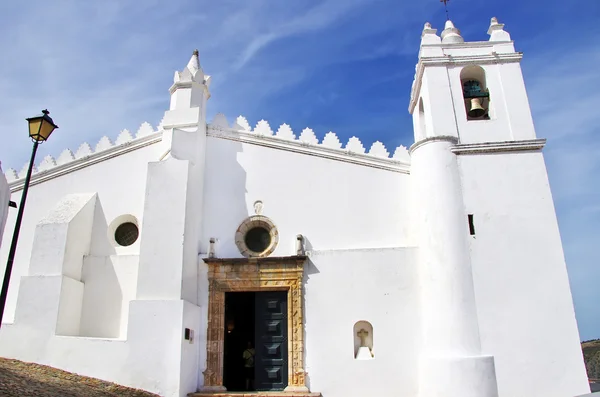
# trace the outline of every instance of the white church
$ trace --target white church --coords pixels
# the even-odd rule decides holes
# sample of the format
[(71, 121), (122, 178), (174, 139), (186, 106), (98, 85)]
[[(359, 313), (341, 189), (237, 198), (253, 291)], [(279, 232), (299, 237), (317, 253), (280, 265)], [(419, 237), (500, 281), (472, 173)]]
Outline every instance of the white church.
[[(440, 34), (428, 24), (424, 26), (408, 110), (414, 119), (414, 142), (390, 152), (379, 142), (363, 142), (355, 136), (343, 145), (332, 131), (320, 138), (309, 128), (294, 131), (286, 123), (276, 129), (261, 119), (253, 129), (243, 116), (231, 121), (221, 114), (205, 120), (211, 85), (196, 51), (170, 87), (170, 106), (157, 128), (145, 122), (134, 135), (125, 129), (113, 141), (107, 137), (38, 161), (32, 178), (0, 336), (0, 356), (38, 363), (158, 393), (162, 396), (224, 396), (246, 391), (245, 397), (267, 390), (291, 397), (574, 397), (589, 391), (557, 220), (543, 155), (545, 140), (536, 136), (520, 65), (522, 57), (502, 24), (492, 18), (488, 41), (466, 42), (450, 20)], [(5, 224), (0, 253), (0, 263), (5, 264), (17, 213), (7, 200), (19, 201), (26, 171), (5, 170), (6, 182), (0, 181), (0, 226)], [(242, 358), (249, 347), (255, 353), (250, 361)]]

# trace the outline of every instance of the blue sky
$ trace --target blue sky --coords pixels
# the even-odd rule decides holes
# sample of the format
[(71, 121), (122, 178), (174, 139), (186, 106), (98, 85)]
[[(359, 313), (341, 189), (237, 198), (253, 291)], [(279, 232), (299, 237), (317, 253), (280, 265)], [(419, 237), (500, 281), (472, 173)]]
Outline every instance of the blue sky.
[[(226, 114), (230, 122), (241, 113), (253, 125), (264, 117), (275, 131), (282, 122), (290, 124), (296, 133), (310, 126), (321, 140), (326, 132), (333, 129), (344, 143), (355, 134), (367, 149), (375, 139), (383, 142), (391, 153), (399, 144), (412, 144), (412, 122), (407, 108), (422, 26), (428, 20), (441, 31), (446, 16), (438, 0), (407, 1), (389, 0), (302, 0), (293, 2), (270, 0), (171, 0), (105, 0), (98, 2), (59, 0), (50, 2), (25, 0), (0, 4), (0, 124), (0, 159), (5, 170), (10, 167), (20, 169), (28, 159), (30, 147), (24, 119), (47, 107), (61, 128), (39, 150), (38, 163), (46, 153), (58, 156), (65, 147), (74, 150), (85, 140), (94, 145), (104, 134), (114, 139), (123, 127), (134, 132), (144, 120), (157, 125), (169, 103), (168, 91), (175, 70), (181, 70), (195, 48), (199, 49), (203, 69), (213, 77), (208, 113), (210, 118), (219, 111)], [(600, 3), (596, 0), (545, 1), (509, 0), (450, 0), (450, 15), (468, 41), (485, 40), (490, 17), (497, 16), (525, 55), (522, 65), (539, 137), (549, 138), (545, 153), (567, 260), (581, 339), (600, 338), (600, 259), (597, 246), (600, 242), (600, 116), (600, 71)]]

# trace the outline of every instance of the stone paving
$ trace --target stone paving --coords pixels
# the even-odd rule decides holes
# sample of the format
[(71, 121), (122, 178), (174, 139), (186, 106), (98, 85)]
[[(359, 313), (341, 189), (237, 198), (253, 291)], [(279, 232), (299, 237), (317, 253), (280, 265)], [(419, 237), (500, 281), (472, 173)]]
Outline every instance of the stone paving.
[(0, 358), (0, 397), (121, 397), (159, 397), (158, 395), (145, 391), (129, 388), (112, 383), (92, 378), (81, 376), (47, 366), (24, 362), (10, 359)]

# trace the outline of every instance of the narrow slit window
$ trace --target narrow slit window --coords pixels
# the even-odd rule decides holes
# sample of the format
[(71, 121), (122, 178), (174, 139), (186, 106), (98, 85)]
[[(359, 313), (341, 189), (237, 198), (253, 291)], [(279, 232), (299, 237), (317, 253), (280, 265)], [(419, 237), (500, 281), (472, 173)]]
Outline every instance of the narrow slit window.
[(468, 222), (470, 235), (473, 236), (475, 235), (474, 216), (473, 214), (468, 214)]

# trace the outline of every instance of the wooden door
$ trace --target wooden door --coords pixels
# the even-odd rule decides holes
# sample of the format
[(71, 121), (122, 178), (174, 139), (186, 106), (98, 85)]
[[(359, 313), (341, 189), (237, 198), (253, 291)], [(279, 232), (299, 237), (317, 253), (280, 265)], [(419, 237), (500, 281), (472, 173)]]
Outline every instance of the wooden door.
[(256, 292), (255, 304), (255, 389), (261, 391), (268, 390), (282, 390), (288, 385), (288, 362), (287, 291), (276, 291), (272, 292)]

